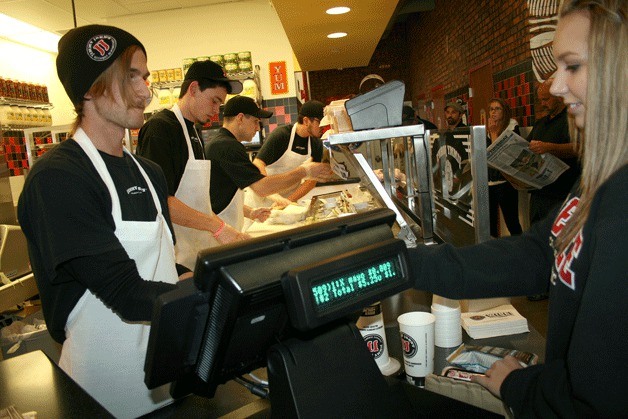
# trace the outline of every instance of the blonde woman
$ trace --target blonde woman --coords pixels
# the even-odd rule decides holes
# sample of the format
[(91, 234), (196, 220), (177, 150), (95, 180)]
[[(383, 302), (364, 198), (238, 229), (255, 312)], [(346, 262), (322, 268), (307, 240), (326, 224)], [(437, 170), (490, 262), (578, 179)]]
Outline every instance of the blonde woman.
[(628, 2), (624, 0), (565, 0), (552, 47), (558, 67), (551, 90), (552, 94), (562, 97), (575, 122), (580, 156), (583, 168), (582, 176), (567, 197), (565, 203), (520, 236), (489, 241), (479, 245), (456, 249), (449, 245), (411, 249), (416, 278), (415, 287), (451, 298), (529, 295), (550, 290), (547, 340), (544, 364), (523, 368), (512, 356), (495, 362), (485, 375), (474, 380), (502, 399), (517, 417), (628, 417), (628, 400), (624, 377), (628, 376), (625, 350), (628, 346), (628, 202), (628, 27)]

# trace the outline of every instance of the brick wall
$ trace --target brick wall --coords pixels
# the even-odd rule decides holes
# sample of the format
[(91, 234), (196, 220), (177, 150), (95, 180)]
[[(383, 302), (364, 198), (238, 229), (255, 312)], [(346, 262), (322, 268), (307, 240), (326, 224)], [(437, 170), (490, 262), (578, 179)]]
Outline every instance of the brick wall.
[(388, 36), (380, 42), (368, 67), (309, 72), (312, 97), (325, 102), (357, 91), (361, 79), (368, 74), (377, 73), (386, 80), (399, 79), (406, 83), (406, 100), (412, 100), (415, 105), (420, 101), (430, 101), (432, 92), (441, 86), (446, 100), (459, 99), (468, 103), (469, 71), (484, 63), (490, 62), (493, 74), (494, 95), (508, 99), (521, 126), (531, 126), (534, 121), (534, 103), (538, 82), (534, 76), (530, 49), (531, 29), (528, 0), (490, 1), (435, 0), (435, 7), (433, 11), (407, 15), (405, 20), (396, 24)]

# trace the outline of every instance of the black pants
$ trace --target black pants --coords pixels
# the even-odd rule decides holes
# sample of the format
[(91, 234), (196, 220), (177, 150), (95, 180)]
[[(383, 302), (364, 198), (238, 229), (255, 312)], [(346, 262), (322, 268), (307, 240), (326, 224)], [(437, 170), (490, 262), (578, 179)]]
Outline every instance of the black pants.
[(498, 208), (501, 208), (502, 213), (507, 227), (509, 231), (510, 235), (517, 235), (522, 233), (522, 228), (519, 222), (518, 211), (518, 192), (510, 183), (506, 182), (498, 185), (489, 186), (489, 198), (490, 232), (491, 236), (498, 237), (498, 231), (499, 215)]

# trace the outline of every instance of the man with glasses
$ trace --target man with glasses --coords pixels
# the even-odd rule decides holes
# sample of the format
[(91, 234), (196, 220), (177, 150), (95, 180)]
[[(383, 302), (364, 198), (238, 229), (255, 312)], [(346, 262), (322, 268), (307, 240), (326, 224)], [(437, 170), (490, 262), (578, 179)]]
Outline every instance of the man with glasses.
[(250, 141), (260, 128), (260, 118), (270, 118), (273, 113), (259, 108), (253, 99), (245, 96), (235, 96), (225, 104), (223, 112), (223, 125), (215, 137), (209, 140), (205, 150), (207, 158), (211, 160), (211, 185), (210, 192), (212, 208), (222, 218), (237, 229), (242, 229), (244, 217), (264, 221), (269, 215), (269, 208), (254, 208), (244, 205), (243, 190), (247, 187), (261, 197), (275, 193), (299, 182), (304, 178), (328, 179), (332, 174), (329, 164), (317, 163), (306, 160), (290, 170), (280, 174), (265, 176), (250, 160), (242, 142)]
[(102, 25), (87, 25), (70, 30), (59, 40), (56, 64), (59, 78), (73, 104), (77, 115), (70, 137), (41, 157), (28, 173), (18, 206), (18, 218), (28, 241), (30, 261), (37, 284), (48, 331), (56, 341), (63, 344), (59, 366), (115, 417), (139, 417), (171, 401), (168, 385), (149, 391), (144, 383), (144, 365), (154, 302), (159, 295), (176, 288), (178, 273), (175, 265), (172, 228), (169, 215), (166, 182), (159, 166), (148, 160), (133, 156), (122, 147), (125, 129), (139, 128), (143, 122), (143, 114), (151, 95), (146, 82), (148, 75), (146, 49), (134, 36), (118, 28)]
[[(324, 104), (318, 101), (311, 100), (303, 104), (299, 112), (297, 123), (293, 125), (285, 125), (277, 128), (269, 135), (253, 162), (259, 169), (262, 174), (273, 175), (288, 172), (306, 161), (321, 162), (323, 155), (323, 145), (320, 138), (322, 133), (320, 122), (323, 118)], [(315, 187), (317, 183), (315, 179), (308, 179), (303, 182), (299, 181), (282, 190), (278, 194), (270, 196), (270, 200), (265, 200), (266, 204), (274, 202), (281, 205), (297, 201)], [(260, 199), (251, 193), (251, 198), (246, 201), (260, 203)]]
[(209, 197), (211, 163), (204, 154), (202, 140), (195, 127), (196, 123), (204, 124), (217, 114), (228, 93), (240, 93), (243, 85), (238, 81), (228, 79), (222, 67), (211, 61), (200, 61), (192, 64), (188, 69), (181, 87), (180, 100), (171, 110), (165, 109), (152, 116), (139, 131), (138, 145), (136, 153), (153, 161), (160, 165), (165, 174), (168, 187), (168, 203), (177, 238), (176, 249), (177, 262), (193, 271), (198, 251), (214, 246), (248, 238), (235, 229), (226, 221), (215, 215)]

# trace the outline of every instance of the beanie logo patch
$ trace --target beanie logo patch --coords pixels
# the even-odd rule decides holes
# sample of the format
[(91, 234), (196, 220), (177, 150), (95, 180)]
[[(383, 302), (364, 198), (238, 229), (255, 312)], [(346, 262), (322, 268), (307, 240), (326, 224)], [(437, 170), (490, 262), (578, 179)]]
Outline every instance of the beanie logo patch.
[(93, 37), (88, 41), (87, 46), (87, 53), (90, 58), (95, 61), (105, 61), (109, 59), (113, 54), (116, 48), (117, 42), (115, 38), (109, 35), (98, 35)]

